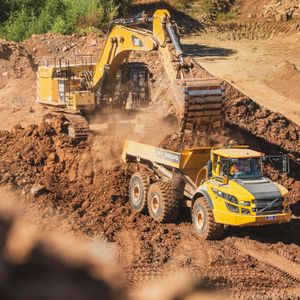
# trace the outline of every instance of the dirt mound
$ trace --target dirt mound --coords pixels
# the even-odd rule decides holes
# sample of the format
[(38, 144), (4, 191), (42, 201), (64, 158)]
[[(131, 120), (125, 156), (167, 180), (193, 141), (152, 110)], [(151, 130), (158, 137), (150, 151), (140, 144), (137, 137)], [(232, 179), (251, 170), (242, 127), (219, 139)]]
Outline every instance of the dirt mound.
[(34, 78), (35, 65), (32, 57), (30, 53), (26, 50), (24, 46), (17, 43), (4, 41), (5, 40), (0, 40), (0, 89), (5, 86), (9, 79), (14, 78), (19, 78), (23, 77), (24, 78), (29, 77)]
[(249, 19), (256, 18), (256, 19), (263, 18), (268, 19), (269, 21), (273, 20), (280, 21), (285, 21), (298, 18), (300, 10), (299, 9), (299, 0), (245, 0), (238, 3), (238, 16), (240, 19), (251, 18)]
[(287, 61), (276, 66), (275, 70), (271, 73), (266, 81), (269, 87), (273, 89), (287, 97), (295, 101), (300, 102), (300, 72), (295, 65)]
[(95, 158), (91, 150), (92, 140), (87, 143), (74, 144), (72, 140), (62, 132), (63, 119), (58, 117), (47, 123), (43, 123), (25, 128), (18, 126), (12, 131), (2, 131), (0, 135), (0, 186), (9, 187), (22, 195), (22, 214), (29, 220), (48, 232), (59, 228), (61, 232), (70, 232), (84, 240), (105, 239), (118, 244), (120, 265), (124, 272), (124, 280), (131, 286), (139, 285), (146, 281), (160, 279), (170, 272), (185, 270), (206, 282), (209, 287), (228, 290), (235, 294), (237, 287), (252, 287), (259, 295), (259, 290), (274, 286), (274, 279), (281, 289), (292, 286), (290, 279), (281, 276), (280, 272), (274, 272), (272, 279), (267, 273), (272, 271), (266, 266), (260, 267), (255, 260), (250, 257), (246, 259), (233, 247), (234, 240), (228, 239), (218, 243), (201, 242), (201, 253), (194, 253), (199, 246), (199, 241), (192, 230), (188, 214), (183, 211), (177, 224), (157, 224), (148, 216), (137, 214), (132, 210), (127, 200), (127, 187), (130, 176), (136, 169), (135, 165), (127, 167), (121, 165), (113, 169), (104, 169), (99, 157)]
[[(104, 39), (100, 38), (99, 34), (95, 33), (91, 33), (87, 35), (83, 35), (75, 34), (67, 36), (62, 35), (53, 33), (49, 33), (42, 35), (32, 35), (32, 37), (24, 41), (22, 44), (27, 51), (33, 55), (36, 64), (44, 63), (45, 60), (52, 60), (56, 58), (58, 64), (58, 59), (62, 57), (74, 60), (74, 57), (76, 54), (93, 55), (93, 58), (88, 57), (84, 58), (89, 62), (92, 58), (92, 62), (98, 58), (101, 53), (100, 52), (99, 48), (102, 48)], [(77, 63), (81, 61), (82, 57), (77, 57)]]
[[(93, 33), (86, 35), (77, 35), (65, 36), (53, 33), (49, 33), (44, 35), (35, 35), (21, 43), (16, 43), (0, 40), (0, 111), (3, 112), (0, 117), (0, 129), (11, 129), (18, 122), (25, 126), (41, 121), (44, 114), (47, 114), (51, 109), (42, 107), (34, 102), (37, 96), (36, 73), (39, 65), (44, 65), (46, 62), (59, 64), (59, 59), (68, 59), (72, 63), (91, 62), (95, 62), (101, 53), (100, 48), (102, 48), (104, 39), (97, 34)], [(76, 54), (85, 54), (85, 57), (79, 56), (75, 58)]]
[(271, 1), (263, 7), (262, 16), (275, 19), (277, 21), (287, 21), (292, 19), (297, 18), (300, 16), (300, 5), (298, 0), (275, 0)]

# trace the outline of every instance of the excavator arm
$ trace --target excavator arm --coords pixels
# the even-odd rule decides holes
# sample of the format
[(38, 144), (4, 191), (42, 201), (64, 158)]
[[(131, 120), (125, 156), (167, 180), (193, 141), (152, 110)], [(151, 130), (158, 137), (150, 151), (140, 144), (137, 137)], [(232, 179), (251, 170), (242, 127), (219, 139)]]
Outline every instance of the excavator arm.
[[(190, 59), (185, 56), (180, 43), (176, 24), (172, 19), (168, 10), (161, 9), (156, 11), (152, 17), (144, 15), (140, 15), (130, 19), (121, 19), (114, 21), (114, 26), (107, 38), (101, 58), (96, 67), (93, 80), (95, 90), (97, 90), (100, 97), (113, 80), (117, 71), (122, 63), (126, 62), (129, 56), (132, 51), (148, 51), (157, 50), (159, 54), (168, 78), (170, 82), (170, 89), (173, 95), (172, 100), (176, 113), (178, 119), (181, 125), (181, 132), (187, 130), (208, 132), (213, 127), (221, 127), (223, 123), (223, 110), (224, 88), (219, 80), (213, 77), (199, 78), (193, 75), (193, 70), (194, 64)], [(136, 26), (147, 23), (152, 23), (152, 32)]]
[(180, 121), (180, 128), (181, 132), (187, 130), (207, 132), (214, 127), (222, 127), (223, 123), (223, 112), (224, 90), (220, 80), (211, 76), (203, 78), (193, 75), (194, 64), (190, 59), (185, 56), (180, 43), (179, 36), (176, 24), (171, 18), (169, 11), (165, 10), (157, 10), (153, 17), (153, 37), (157, 40), (159, 45), (158, 50), (166, 72), (171, 83), (170, 88), (173, 95), (173, 102), (178, 120)]

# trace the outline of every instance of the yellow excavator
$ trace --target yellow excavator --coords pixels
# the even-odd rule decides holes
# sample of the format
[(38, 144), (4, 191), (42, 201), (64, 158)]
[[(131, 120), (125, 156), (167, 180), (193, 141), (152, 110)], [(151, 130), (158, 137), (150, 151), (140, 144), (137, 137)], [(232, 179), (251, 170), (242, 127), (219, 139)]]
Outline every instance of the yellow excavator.
[[(103, 110), (107, 108), (118, 108), (122, 109), (135, 108), (146, 105), (149, 101), (149, 91), (148, 84), (149, 72), (146, 64), (139, 62), (128, 63), (131, 51), (158, 51), (163, 65), (170, 82), (170, 88), (173, 96), (172, 100), (180, 126), (181, 132), (188, 130), (207, 130), (212, 127), (221, 127), (223, 123), (222, 111), (224, 96), (224, 88), (219, 80), (213, 77), (205, 78), (194, 77), (192, 72), (194, 65), (189, 58), (184, 55), (180, 42), (176, 24), (167, 10), (157, 10), (151, 18), (143, 13), (129, 19), (119, 19), (112, 22), (110, 30), (105, 42), (104, 48), (98, 63), (93, 63), (91, 59), (84, 55), (76, 59), (73, 64), (61, 58), (52, 64), (48, 63), (44, 66), (40, 66), (38, 72), (38, 94), (37, 101), (43, 104), (56, 106), (75, 112), (87, 112)], [(84, 138), (89, 130), (82, 126), (75, 126), (72, 130), (76, 138)], [(151, 31), (145, 28), (152, 25)]]

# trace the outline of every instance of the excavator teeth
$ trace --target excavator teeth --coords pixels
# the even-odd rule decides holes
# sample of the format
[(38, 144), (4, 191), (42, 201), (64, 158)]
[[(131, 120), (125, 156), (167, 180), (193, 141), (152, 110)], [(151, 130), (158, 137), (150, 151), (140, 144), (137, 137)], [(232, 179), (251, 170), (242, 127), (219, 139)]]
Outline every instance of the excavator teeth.
[(209, 128), (221, 127), (223, 123), (223, 106), (225, 93), (224, 92), (224, 87), (218, 82), (214, 79), (208, 80), (210, 79), (190, 79), (187, 81), (181, 83), (184, 87), (184, 106), (183, 119), (181, 125), (181, 132), (188, 130), (196, 130), (200, 131)]

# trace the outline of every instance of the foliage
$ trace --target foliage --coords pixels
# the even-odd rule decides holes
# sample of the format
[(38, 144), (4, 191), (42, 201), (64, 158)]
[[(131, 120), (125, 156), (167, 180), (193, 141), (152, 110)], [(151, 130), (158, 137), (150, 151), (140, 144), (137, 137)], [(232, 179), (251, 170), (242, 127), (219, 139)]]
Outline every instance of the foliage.
[(222, 22), (223, 21), (227, 21), (236, 19), (237, 15), (237, 11), (232, 9), (232, 10), (229, 11), (225, 13), (226, 12), (221, 12), (217, 14), (216, 19), (216, 21)]
[(0, 0), (0, 37), (10, 40), (19, 41), (27, 38), (34, 34), (45, 33), (49, 31), (64, 34), (70, 34), (74, 32), (84, 32), (86, 28), (90, 28), (94, 27), (102, 30), (110, 21), (118, 15), (119, 11), (124, 12), (130, 3), (130, 0), (113, 0), (109, 1), (103, 0), (17, 0)]
[(212, 13), (214, 8), (213, 4), (211, 0), (202, 0), (202, 7), (204, 11), (208, 14)]

